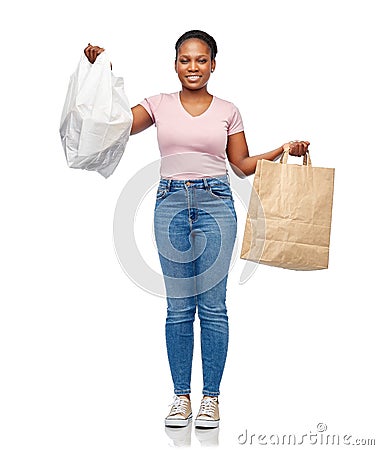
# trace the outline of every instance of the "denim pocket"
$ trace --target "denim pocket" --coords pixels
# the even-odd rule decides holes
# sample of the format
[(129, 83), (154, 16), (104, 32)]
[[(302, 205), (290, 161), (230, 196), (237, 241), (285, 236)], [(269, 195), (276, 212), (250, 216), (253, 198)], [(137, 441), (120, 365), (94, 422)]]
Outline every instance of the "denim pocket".
[(209, 192), (215, 197), (223, 199), (232, 199), (232, 193), (229, 185), (228, 184), (220, 183), (221, 184), (210, 185), (209, 188)]

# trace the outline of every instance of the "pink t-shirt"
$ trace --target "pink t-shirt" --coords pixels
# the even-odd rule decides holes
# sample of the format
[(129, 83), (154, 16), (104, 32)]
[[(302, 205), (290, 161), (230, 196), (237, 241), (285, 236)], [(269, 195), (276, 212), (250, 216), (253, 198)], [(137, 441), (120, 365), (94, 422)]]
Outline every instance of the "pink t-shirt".
[(194, 117), (187, 112), (181, 103), (179, 92), (168, 94), (161, 94), (144, 99), (140, 104), (144, 107), (151, 117), (157, 128), (158, 143), (161, 155), (161, 177), (171, 179), (195, 179), (207, 177), (213, 177), (226, 173), (226, 153), (227, 139), (229, 135), (243, 131), (243, 123), (238, 108), (233, 104), (214, 96), (209, 107), (203, 114)]

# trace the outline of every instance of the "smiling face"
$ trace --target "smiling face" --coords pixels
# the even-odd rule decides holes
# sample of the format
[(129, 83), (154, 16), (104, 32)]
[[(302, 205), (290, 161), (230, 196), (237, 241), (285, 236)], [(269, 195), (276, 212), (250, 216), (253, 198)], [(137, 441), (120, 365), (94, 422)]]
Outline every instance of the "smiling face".
[(211, 60), (211, 51), (208, 45), (203, 40), (193, 38), (185, 41), (183, 43), (178, 50), (177, 60), (175, 62), (175, 69), (181, 82), (183, 89), (194, 90), (199, 90), (205, 88), (210, 77), (212, 71), (215, 67), (215, 60)]

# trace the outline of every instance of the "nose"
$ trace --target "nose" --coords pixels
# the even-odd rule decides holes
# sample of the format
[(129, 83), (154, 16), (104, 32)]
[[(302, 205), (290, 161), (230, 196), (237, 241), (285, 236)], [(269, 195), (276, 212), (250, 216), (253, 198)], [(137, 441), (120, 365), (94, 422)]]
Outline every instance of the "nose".
[(194, 60), (190, 62), (188, 69), (190, 72), (194, 72), (198, 70), (196, 61)]

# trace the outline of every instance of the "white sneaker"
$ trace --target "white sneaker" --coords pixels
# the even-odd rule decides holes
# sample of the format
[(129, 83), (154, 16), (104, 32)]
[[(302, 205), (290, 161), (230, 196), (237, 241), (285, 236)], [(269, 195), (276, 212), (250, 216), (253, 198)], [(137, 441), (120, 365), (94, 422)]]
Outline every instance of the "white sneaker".
[(198, 415), (197, 415), (195, 422), (195, 427), (210, 428), (218, 428), (220, 419), (219, 414), (218, 397), (213, 397), (206, 396), (202, 399)]
[(187, 397), (183, 396), (178, 396), (174, 395), (174, 402), (169, 406), (172, 406), (169, 415), (165, 419), (165, 425), (168, 426), (179, 427), (183, 427), (187, 426), (192, 419), (192, 415), (191, 402)]

